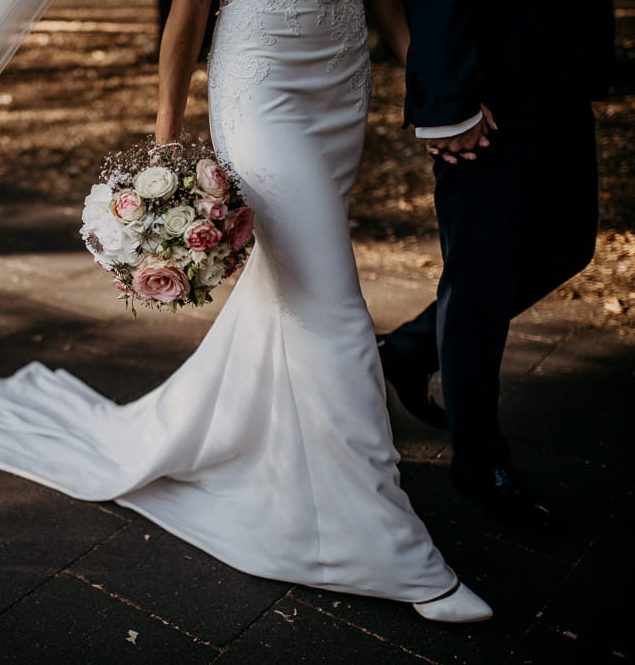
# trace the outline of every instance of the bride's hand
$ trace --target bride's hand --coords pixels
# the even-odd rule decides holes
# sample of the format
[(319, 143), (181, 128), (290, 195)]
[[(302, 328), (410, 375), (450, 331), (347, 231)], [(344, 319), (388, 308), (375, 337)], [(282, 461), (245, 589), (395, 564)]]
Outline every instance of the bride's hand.
[(159, 59), (159, 100), (155, 134), (157, 144), (163, 144), (177, 141), (181, 133), (191, 76), (201, 48), (207, 23), (209, 19), (211, 0), (173, 0), (162, 38)]

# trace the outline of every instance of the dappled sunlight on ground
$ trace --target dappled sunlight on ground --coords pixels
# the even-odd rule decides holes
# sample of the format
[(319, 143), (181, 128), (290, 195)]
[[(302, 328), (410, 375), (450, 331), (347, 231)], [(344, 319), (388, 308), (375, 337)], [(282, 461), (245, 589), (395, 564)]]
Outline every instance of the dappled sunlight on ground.
[[(121, 0), (56, 0), (0, 80), (0, 151), (5, 158), (0, 161), (0, 227), (10, 241), (2, 245), (1, 252), (12, 251), (11, 238), (24, 237), (20, 230), (20, 210), (27, 212), (33, 201), (78, 206), (96, 179), (101, 158), (107, 151), (121, 148), (153, 130), (157, 93), (157, 68), (154, 60), (158, 30), (155, 0), (136, 0), (134, 6)], [(377, 266), (436, 281), (441, 269), (438, 251), (429, 248), (436, 235), (431, 164), (411, 132), (401, 130), (403, 83), (403, 71), (390, 61), (376, 62), (367, 144), (359, 181), (354, 191), (351, 223), (361, 270), (374, 270)], [(629, 328), (635, 321), (635, 240), (632, 213), (635, 154), (635, 90), (628, 82), (634, 68), (635, 2), (620, 0), (618, 15), (619, 82), (612, 100), (596, 105), (599, 127), (601, 230), (595, 262), (584, 272), (559, 290), (557, 297), (590, 302), (595, 322)], [(188, 109), (187, 129), (194, 135), (208, 137), (206, 67), (200, 63), (194, 75)], [(12, 207), (11, 219), (7, 219), (6, 204)], [(554, 149), (554, 158), (567, 160)]]

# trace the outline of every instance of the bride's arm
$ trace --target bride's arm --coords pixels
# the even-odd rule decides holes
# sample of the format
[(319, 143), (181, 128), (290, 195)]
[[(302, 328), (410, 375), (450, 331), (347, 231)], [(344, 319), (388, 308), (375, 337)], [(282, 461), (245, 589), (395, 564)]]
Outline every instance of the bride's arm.
[(200, 51), (210, 11), (211, 0), (173, 0), (172, 5), (162, 38), (159, 59), (159, 100), (156, 127), (156, 143), (167, 143), (177, 140), (181, 131), (192, 73)]
[(370, 4), (377, 19), (380, 31), (402, 65), (406, 64), (408, 50), (410, 42), (410, 36), (404, 8), (401, 0), (370, 0)]

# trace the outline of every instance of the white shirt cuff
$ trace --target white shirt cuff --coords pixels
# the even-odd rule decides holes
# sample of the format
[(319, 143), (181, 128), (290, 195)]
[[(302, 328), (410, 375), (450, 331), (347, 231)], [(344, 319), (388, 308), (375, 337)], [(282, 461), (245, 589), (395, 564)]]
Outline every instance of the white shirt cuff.
[(483, 119), (483, 114), (480, 110), (476, 115), (460, 123), (452, 125), (432, 127), (416, 127), (416, 137), (426, 139), (441, 139), (453, 137), (468, 131), (476, 126)]

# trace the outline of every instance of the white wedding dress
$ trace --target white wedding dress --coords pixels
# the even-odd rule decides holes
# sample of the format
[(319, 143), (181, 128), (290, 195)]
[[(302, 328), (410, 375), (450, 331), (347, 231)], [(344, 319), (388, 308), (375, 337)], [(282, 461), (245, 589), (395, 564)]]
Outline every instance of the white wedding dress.
[(257, 246), (222, 313), (192, 356), (162, 385), (135, 402), (118, 406), (63, 370), (52, 371), (35, 362), (0, 382), (0, 468), (85, 500), (116, 500), (233, 567), (256, 575), (329, 589), (412, 602), (435, 598), (457, 583), (400, 486), (373, 326), (361, 294), (347, 224), (348, 201), (364, 140), (370, 74), (362, 0), (231, 0), (220, 9), (210, 67), (211, 130), (221, 158), (232, 164), (257, 215)]

